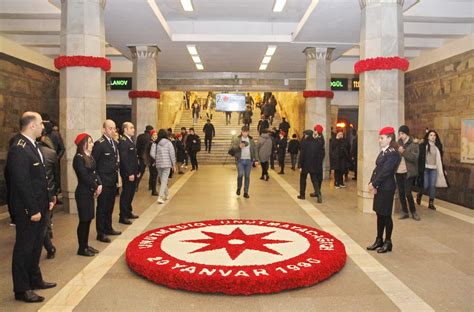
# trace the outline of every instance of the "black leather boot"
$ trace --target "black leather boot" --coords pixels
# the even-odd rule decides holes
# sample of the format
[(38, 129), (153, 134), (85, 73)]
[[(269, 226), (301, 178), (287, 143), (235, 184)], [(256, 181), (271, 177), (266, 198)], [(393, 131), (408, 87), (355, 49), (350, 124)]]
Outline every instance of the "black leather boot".
[(416, 203), (419, 205), (421, 205), (422, 193), (418, 193), (416, 197)]
[(367, 247), (367, 250), (376, 250), (376, 249), (381, 247), (383, 246), (383, 242), (382, 238), (377, 237), (375, 241), (372, 245)]
[(392, 246), (393, 248), (391, 240), (385, 240), (385, 241), (382, 247), (377, 250), (377, 253), (382, 253), (391, 252), (392, 250)]
[(434, 210), (436, 210), (436, 207), (434, 205), (434, 200), (432, 199), (429, 200), (429, 204), (428, 208)]

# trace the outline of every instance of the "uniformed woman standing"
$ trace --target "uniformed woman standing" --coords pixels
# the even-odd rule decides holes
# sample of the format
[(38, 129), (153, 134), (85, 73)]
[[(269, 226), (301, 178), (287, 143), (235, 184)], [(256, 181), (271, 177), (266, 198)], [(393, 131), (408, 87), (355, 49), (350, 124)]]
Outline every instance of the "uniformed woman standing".
[(75, 192), (79, 221), (77, 232), (79, 247), (77, 254), (84, 256), (94, 256), (98, 251), (98, 250), (88, 245), (89, 230), (92, 219), (94, 218), (95, 205), (95, 197), (99, 196), (102, 190), (102, 185), (100, 178), (96, 173), (96, 164), (91, 154), (93, 146), (93, 141), (91, 136), (86, 133), (80, 133), (74, 141), (77, 146), (77, 151), (73, 161), (73, 167), (77, 176), (78, 184)]
[[(394, 195), (396, 188), (395, 173), (399, 164), (401, 157), (397, 150), (397, 144), (395, 138), (395, 130), (391, 127), (385, 127), (379, 131), (379, 144), (381, 150), (376, 160), (376, 166), (373, 172), (369, 186), (369, 190), (374, 196), (373, 209), (377, 215), (377, 237), (373, 245), (367, 247), (368, 250), (377, 250), (378, 253), (384, 253), (392, 250), (392, 243), (391, 238), (393, 227), (392, 215)], [(382, 238), (385, 229), (385, 242)]]

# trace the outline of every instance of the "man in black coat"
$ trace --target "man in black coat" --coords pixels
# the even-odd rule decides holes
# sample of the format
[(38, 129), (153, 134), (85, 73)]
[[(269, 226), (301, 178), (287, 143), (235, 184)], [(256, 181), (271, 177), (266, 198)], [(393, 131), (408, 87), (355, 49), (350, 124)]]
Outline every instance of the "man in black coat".
[(131, 224), (130, 219), (138, 218), (138, 216), (133, 213), (132, 202), (134, 197), (136, 186), (137, 178), (140, 177), (139, 162), (136, 147), (132, 139), (135, 133), (135, 126), (130, 122), (124, 122), (122, 127), (123, 129), (123, 135), (120, 139), (118, 147), (120, 158), (120, 172), (122, 180), (122, 191), (120, 197), (120, 215), (119, 222), (123, 224)]
[(268, 120), (266, 116), (263, 114), (261, 114), (261, 118), (258, 123), (257, 127), (257, 131), (258, 131), (260, 135), (267, 129), (269, 129), (270, 125)]
[(198, 165), (197, 154), (201, 149), (201, 141), (199, 136), (195, 134), (194, 128), (189, 128), (189, 133), (186, 139), (186, 149), (190, 157), (192, 167), (191, 171), (198, 170)]
[(215, 129), (213, 124), (212, 124), (210, 119), (207, 119), (207, 123), (205, 124), (203, 128), (203, 132), (205, 133), (205, 148), (208, 153), (212, 152), (211, 151), (212, 140), (215, 135)]
[(277, 142), (277, 149), (278, 159), (280, 170), (281, 171), (277, 174), (284, 174), (285, 159), (287, 146), (287, 140), (286, 133), (280, 130), (279, 134), (279, 138)]
[(46, 218), (44, 217), (53, 205), (49, 196), (47, 179), (43, 156), (36, 144), (35, 139), (40, 137), (43, 129), (43, 122), (41, 116), (35, 112), (25, 112), (20, 119), (20, 127), (21, 131), (12, 142), (7, 158), (7, 167), (10, 185), (10, 201), (16, 224), (16, 239), (13, 251), (12, 271), (15, 299), (27, 302), (41, 302), (45, 298), (36, 294), (32, 289), (45, 289), (55, 287), (56, 283), (48, 283), (43, 280), (39, 264), (44, 239)]
[(145, 154), (148, 148), (151, 143), (151, 138), (150, 131), (154, 129), (152, 125), (147, 125), (144, 132), (137, 137), (136, 142), (136, 146), (139, 162), (140, 176), (137, 180), (136, 185), (136, 189), (137, 191), (142, 177), (145, 171), (147, 165), (146, 162), (146, 158)]
[(286, 135), (284, 136), (287, 137), (288, 135), (289, 129), (291, 128), (290, 124), (287, 122), (285, 116), (284, 118), (283, 116), (282, 121), (279, 125), (279, 130), (285, 132)]
[(115, 121), (107, 120), (103, 124), (103, 136), (95, 142), (92, 152), (92, 156), (96, 163), (96, 170), (102, 182), (102, 191), (97, 200), (96, 217), (96, 222), (97, 240), (107, 243), (111, 241), (106, 235), (119, 235), (122, 233), (114, 230), (112, 226), (112, 217), (115, 201), (115, 196), (117, 191), (118, 173), (119, 160), (118, 159), (118, 148), (117, 144), (113, 139), (116, 129)]
[(318, 203), (322, 203), (322, 197), (320, 191), (320, 183), (317, 176), (322, 169), (323, 147), (320, 139), (316, 140), (313, 136), (313, 130), (305, 130), (304, 133), (305, 137), (301, 143), (301, 149), (300, 153), (299, 166), (301, 170), (300, 177), (300, 195), (296, 198), (301, 199), (305, 199), (306, 182), (307, 176), (309, 173), (315, 192), (310, 195), (313, 197), (318, 197)]
[[(45, 132), (43, 132), (43, 135), (38, 139), (37, 144), (43, 156), (46, 173), (47, 177), (48, 185), (49, 196), (55, 205), (57, 201), (58, 188), (59, 184), (59, 168), (57, 165), (58, 161), (58, 157), (54, 148), (54, 147), (47, 144), (48, 141), (45, 136)], [(52, 223), (53, 211), (51, 206), (49, 211), (44, 215), (46, 224), (45, 229), (44, 247), (47, 252), (47, 259), (51, 259), (55, 257), (56, 249), (53, 244), (51, 239), (53, 235), (52, 230)]]

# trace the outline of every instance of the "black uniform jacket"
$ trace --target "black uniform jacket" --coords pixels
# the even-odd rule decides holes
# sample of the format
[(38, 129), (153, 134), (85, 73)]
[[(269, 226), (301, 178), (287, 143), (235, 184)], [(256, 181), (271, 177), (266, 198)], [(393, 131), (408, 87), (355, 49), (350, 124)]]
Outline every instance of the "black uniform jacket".
[(28, 219), (39, 212), (43, 215), (47, 212), (50, 198), (49, 196), (46, 170), (38, 151), (31, 141), (20, 133), (14, 139), (8, 153), (7, 160), (7, 169), (9, 178), (10, 194), (10, 204), (16, 217), (22, 216), (28, 216)]
[(104, 186), (116, 186), (118, 179), (118, 168), (119, 164), (118, 157), (118, 147), (115, 141), (113, 139), (112, 141), (115, 146), (115, 152), (113, 147), (110, 143), (108, 139), (104, 135), (95, 142), (92, 152), (92, 156), (96, 163), (96, 170)]
[(48, 184), (48, 189), (50, 198), (57, 195), (59, 187), (58, 182), (59, 182), (58, 161), (58, 157), (55, 150), (46, 144), (42, 142), (37, 142), (38, 145), (42, 153), (44, 161), (47, 178)]
[(396, 189), (395, 173), (401, 159), (399, 152), (392, 147), (388, 147), (385, 151), (381, 151), (378, 156), (376, 160), (376, 166), (373, 172), (370, 182), (372, 183), (373, 187), (380, 190), (393, 191)]
[(78, 184), (76, 190), (77, 192), (81, 191), (94, 193), (98, 186), (102, 184), (100, 176), (96, 173), (96, 163), (92, 157), (92, 163), (90, 168), (86, 167), (85, 161), (84, 157), (80, 154), (75, 154), (73, 161), (73, 167), (77, 176), (78, 180)]
[(139, 175), (139, 164), (136, 147), (132, 140), (127, 137), (128, 136), (122, 135), (119, 141), (118, 148), (120, 155), (120, 173), (122, 178), (126, 178), (132, 175)]
[(299, 161), (299, 166), (303, 171), (313, 173), (322, 173), (322, 164), (325, 154), (323, 140), (321, 139), (316, 139), (312, 137), (308, 137), (301, 142), (300, 156)]

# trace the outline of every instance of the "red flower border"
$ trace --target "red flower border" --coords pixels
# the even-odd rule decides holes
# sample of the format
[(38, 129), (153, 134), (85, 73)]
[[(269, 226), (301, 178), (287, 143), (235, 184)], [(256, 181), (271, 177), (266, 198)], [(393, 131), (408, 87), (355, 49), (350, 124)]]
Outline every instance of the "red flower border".
[(397, 57), (381, 57), (371, 58), (363, 60), (358, 61), (354, 66), (354, 70), (356, 74), (359, 74), (366, 71), (383, 70), (389, 70), (396, 69), (404, 71), (407, 71), (409, 67), (409, 62), (407, 58), (402, 58), (395, 56)]
[(153, 98), (160, 99), (160, 92), (158, 91), (139, 91), (135, 90), (133, 91), (129, 91), (128, 96), (133, 99), (134, 98)]
[(54, 59), (54, 63), (55, 67), (59, 70), (65, 67), (95, 67), (103, 69), (105, 71), (109, 71), (111, 68), (111, 61), (105, 57), (83, 56), (60, 56)]
[[(222, 293), (230, 295), (242, 295), (265, 294), (303, 287), (311, 286), (328, 278), (342, 269), (345, 265), (347, 256), (344, 245), (330, 234), (315, 228), (297, 224), (264, 220), (209, 220), (171, 225), (149, 231), (138, 236), (129, 243), (126, 252), (126, 262), (132, 271), (156, 283), (170, 288), (205, 293)], [(220, 222), (237, 221), (247, 224), (254, 221), (256, 225), (266, 226), (271, 222), (298, 228), (296, 229), (272, 226), (276, 228), (291, 230), (308, 239), (310, 246), (306, 251), (299, 255), (289, 259), (265, 265), (245, 265), (237, 266), (215, 265), (207, 265), (185, 261), (175, 258), (161, 249), (161, 242), (170, 235), (184, 230), (217, 225), (227, 225)], [(253, 270), (265, 270), (269, 274), (256, 276), (252, 275)], [(204, 269), (211, 270), (215, 269), (216, 273), (211, 275), (198, 273)], [(176, 263), (184, 266), (194, 272), (176, 269)], [(329, 242), (333, 244), (331, 251), (320, 247)], [(151, 243), (150, 248), (140, 248), (141, 241), (145, 245)], [(251, 273), (245, 277), (236, 273), (243, 271)], [(220, 271), (233, 273), (224, 276)], [(306, 233), (300, 229), (307, 229)]]
[(321, 97), (328, 98), (332, 99), (334, 96), (334, 92), (332, 91), (318, 90), (314, 90), (316, 91), (303, 91), (303, 96), (304, 98)]

